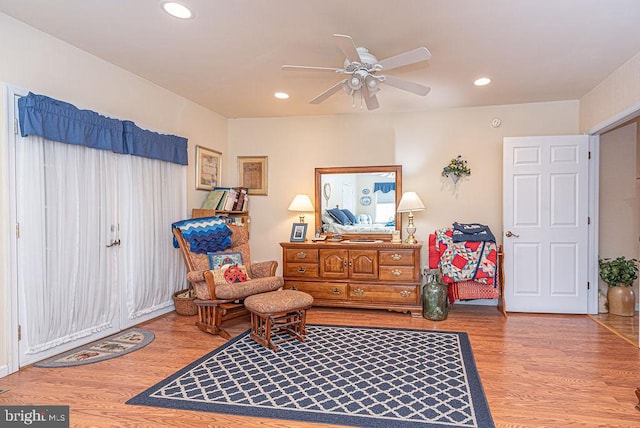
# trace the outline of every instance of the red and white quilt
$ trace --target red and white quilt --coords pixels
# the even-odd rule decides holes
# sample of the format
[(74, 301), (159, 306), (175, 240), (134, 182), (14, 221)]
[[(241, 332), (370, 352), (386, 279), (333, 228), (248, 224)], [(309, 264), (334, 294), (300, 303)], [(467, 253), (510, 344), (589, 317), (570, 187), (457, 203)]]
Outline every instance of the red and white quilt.
[(468, 241), (460, 242), (453, 242), (452, 237), (452, 228), (435, 230), (434, 254), (438, 256), (438, 263), (445, 283), (450, 283), (466, 281), (473, 281), (485, 284), (495, 284), (497, 257), (497, 246), (495, 242), (472, 242)]

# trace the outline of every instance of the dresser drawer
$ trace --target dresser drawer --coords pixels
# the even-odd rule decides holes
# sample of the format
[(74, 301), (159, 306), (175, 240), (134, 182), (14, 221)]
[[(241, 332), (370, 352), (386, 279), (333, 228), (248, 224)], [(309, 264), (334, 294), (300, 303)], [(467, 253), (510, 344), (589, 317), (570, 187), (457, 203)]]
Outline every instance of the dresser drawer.
[(397, 286), (369, 284), (352, 284), (349, 284), (349, 299), (355, 301), (362, 301), (380, 303), (394, 303), (419, 304), (420, 295), (418, 286)]
[(343, 300), (347, 299), (347, 284), (341, 283), (313, 282), (297, 281), (286, 281), (284, 288), (287, 289), (293, 289), (311, 294), (315, 299), (332, 300)]
[(305, 263), (285, 262), (284, 269), (284, 276), (287, 277), (314, 278), (318, 278), (318, 267), (317, 263)]
[(397, 250), (379, 250), (379, 265), (393, 265), (414, 266), (414, 250), (404, 250), (401, 249)]
[(405, 281), (405, 282), (414, 280), (414, 266), (379, 266), (379, 279), (382, 281)]
[(318, 261), (318, 249), (285, 249), (285, 260), (289, 262), (296, 262), (313, 263)]

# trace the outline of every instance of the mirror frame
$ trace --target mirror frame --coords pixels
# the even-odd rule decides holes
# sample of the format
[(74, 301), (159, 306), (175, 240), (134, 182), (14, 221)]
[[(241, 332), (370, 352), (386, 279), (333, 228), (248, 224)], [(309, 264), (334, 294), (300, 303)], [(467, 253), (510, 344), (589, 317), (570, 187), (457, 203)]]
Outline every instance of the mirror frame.
[[(321, 227), (322, 223), (321, 214), (323, 197), (322, 176), (326, 174), (353, 174), (368, 173), (391, 172), (395, 173), (395, 182), (396, 186), (395, 199), (396, 210), (402, 196), (402, 165), (383, 165), (380, 166), (333, 167), (315, 168), (315, 230)], [(371, 239), (389, 241), (393, 238), (391, 234), (383, 233), (351, 233), (342, 235), (344, 239)], [(396, 211), (395, 216), (395, 230), (402, 230), (402, 215)]]

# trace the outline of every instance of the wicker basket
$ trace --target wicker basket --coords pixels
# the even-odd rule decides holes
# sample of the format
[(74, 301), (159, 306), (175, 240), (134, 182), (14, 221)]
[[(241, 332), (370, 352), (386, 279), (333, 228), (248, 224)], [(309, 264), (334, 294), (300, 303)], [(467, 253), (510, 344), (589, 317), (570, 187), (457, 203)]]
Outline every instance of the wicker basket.
[(191, 316), (198, 314), (197, 308), (194, 302), (195, 298), (195, 292), (190, 288), (188, 289), (179, 291), (173, 294), (173, 298), (176, 312), (180, 315)]

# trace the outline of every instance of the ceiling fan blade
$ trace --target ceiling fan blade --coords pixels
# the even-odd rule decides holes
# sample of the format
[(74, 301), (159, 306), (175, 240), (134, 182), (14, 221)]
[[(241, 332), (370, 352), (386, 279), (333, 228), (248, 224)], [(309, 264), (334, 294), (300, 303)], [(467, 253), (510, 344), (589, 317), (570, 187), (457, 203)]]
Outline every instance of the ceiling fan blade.
[(362, 61), (357, 51), (356, 47), (351, 37), (347, 35), (333, 34), (336, 43), (347, 59), (351, 63), (355, 62), (359, 63), (363, 62)]
[(428, 60), (431, 58), (431, 54), (427, 48), (423, 47), (419, 47), (410, 51), (387, 58), (378, 62), (378, 64), (383, 67), (381, 68), (385, 71), (419, 62)]
[(421, 84), (401, 79), (394, 76), (388, 75), (384, 75), (384, 83), (391, 86), (407, 91), (411, 92), (417, 95), (424, 96), (428, 94), (430, 90), (430, 88)]
[(379, 108), (379, 104), (376, 96), (375, 93), (370, 93), (367, 87), (363, 86), (361, 89), (362, 93), (362, 97), (363, 97), (368, 110), (373, 110)]
[(327, 67), (306, 66), (290, 65), (283, 65), (282, 68), (285, 71), (297, 71), (301, 70), (312, 71), (332, 71), (337, 73), (343, 71), (343, 69)]
[(343, 84), (347, 81), (344, 79), (322, 93), (310, 101), (311, 104), (319, 104), (332, 95), (342, 89)]

